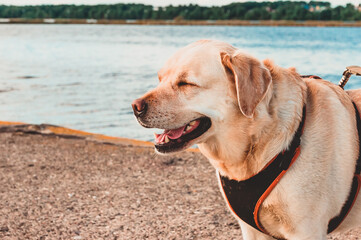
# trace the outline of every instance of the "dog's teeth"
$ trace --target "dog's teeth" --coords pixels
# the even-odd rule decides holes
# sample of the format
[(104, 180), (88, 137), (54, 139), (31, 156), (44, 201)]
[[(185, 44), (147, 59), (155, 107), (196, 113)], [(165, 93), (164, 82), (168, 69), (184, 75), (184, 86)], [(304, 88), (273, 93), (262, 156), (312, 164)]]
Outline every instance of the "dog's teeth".
[(195, 125), (196, 121), (195, 120), (191, 122), (188, 124), (191, 126)]
[(185, 132), (187, 131), (183, 131), (183, 134), (187, 133)]
[(170, 141), (168, 137), (169, 136), (165, 136), (165, 141), (164, 139), (165, 143), (168, 143)]
[(193, 128), (191, 126), (187, 126), (186, 131), (188, 131)]

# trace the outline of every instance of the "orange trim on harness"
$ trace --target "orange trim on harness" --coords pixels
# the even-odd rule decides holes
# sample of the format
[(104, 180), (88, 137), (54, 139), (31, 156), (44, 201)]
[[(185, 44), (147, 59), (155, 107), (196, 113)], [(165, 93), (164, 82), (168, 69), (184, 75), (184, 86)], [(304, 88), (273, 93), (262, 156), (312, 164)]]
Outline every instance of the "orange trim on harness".
[[(257, 202), (254, 211), (253, 216), (254, 214), (254, 220), (258, 228), (263, 232), (269, 235), (270, 235), (264, 228), (261, 224), (259, 220), (259, 211), (260, 207), (265, 200), (279, 182), (284, 175), (297, 159), (301, 152), (301, 148), (302, 147), (298, 146), (295, 151), (295, 153), (288, 168), (285, 170), (283, 170), (262, 195)], [(301, 134), (303, 134), (305, 125), (302, 126)], [(267, 166), (279, 155), (276, 155), (272, 160), (271, 162), (266, 165)], [(306, 121), (306, 114), (303, 120), (304, 121)]]
[[(278, 176), (267, 189), (259, 199), (256, 204), (253, 215), (254, 215), (254, 220), (258, 228), (263, 232), (269, 235), (269, 234), (263, 227), (259, 221), (259, 210), (261, 205), (275, 187), (287, 171), (289, 168), (287, 169), (282, 171)], [(296, 150), (294, 157), (292, 159), (289, 167), (293, 166), (292, 165), (296, 160), (300, 154), (300, 148), (299, 146)]]
[(301, 137), (304, 130), (306, 115), (306, 108), (304, 105), (303, 110), (302, 118), (292, 140), (287, 148), (271, 159), (259, 172), (248, 178), (241, 181), (233, 180), (218, 174), (218, 176), (222, 190), (223, 195), (229, 208), (238, 218), (256, 229), (269, 235), (261, 225), (258, 218), (258, 211), (264, 200), (274, 188), (293, 163), (294, 163), (300, 154), (300, 149)]

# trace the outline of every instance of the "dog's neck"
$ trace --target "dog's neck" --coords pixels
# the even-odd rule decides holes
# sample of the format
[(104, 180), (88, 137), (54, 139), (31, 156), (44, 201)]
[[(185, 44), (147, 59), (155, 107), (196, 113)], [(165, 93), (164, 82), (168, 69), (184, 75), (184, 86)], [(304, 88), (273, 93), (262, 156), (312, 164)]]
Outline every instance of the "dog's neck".
[(292, 140), (302, 118), (302, 111), (306, 94), (306, 84), (293, 69), (283, 69), (273, 65), (271, 62), (265, 61), (265, 66), (270, 70), (273, 80), (272, 85), (263, 101), (258, 105), (254, 118), (248, 119), (243, 116), (234, 116), (240, 118), (236, 123), (237, 127), (234, 126), (235, 121), (223, 124), (227, 126), (216, 136), (199, 145), (200, 150), (210, 161), (215, 168), (223, 175), (236, 180), (245, 180), (257, 173), (276, 155), (283, 150), (286, 149)]

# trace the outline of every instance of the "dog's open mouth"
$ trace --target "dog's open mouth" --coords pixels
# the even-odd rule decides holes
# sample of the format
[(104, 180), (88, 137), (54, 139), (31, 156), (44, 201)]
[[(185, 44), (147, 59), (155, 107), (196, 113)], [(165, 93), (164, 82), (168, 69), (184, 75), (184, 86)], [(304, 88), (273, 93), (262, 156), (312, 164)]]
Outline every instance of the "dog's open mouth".
[(194, 120), (187, 124), (179, 128), (175, 129), (166, 130), (161, 134), (155, 134), (155, 146), (158, 151), (162, 153), (172, 152), (183, 149), (186, 145), (206, 132), (211, 126), (211, 120), (207, 117), (204, 117)]

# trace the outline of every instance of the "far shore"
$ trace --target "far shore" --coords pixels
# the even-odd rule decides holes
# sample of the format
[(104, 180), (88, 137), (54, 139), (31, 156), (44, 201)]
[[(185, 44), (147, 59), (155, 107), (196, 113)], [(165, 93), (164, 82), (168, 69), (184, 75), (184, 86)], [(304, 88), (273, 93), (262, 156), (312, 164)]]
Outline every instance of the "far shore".
[(5, 18), (0, 18), (0, 24), (108, 24), (131, 25), (183, 25), (206, 26), (288, 26), (311, 27), (361, 27), (361, 21), (295, 21), (281, 20), (277, 21), (269, 20), (254, 20), (250, 21), (240, 20), (131, 20), (133, 19), (125, 20), (117, 20), (95, 19), (25, 19), (13, 18), (9, 19)]

